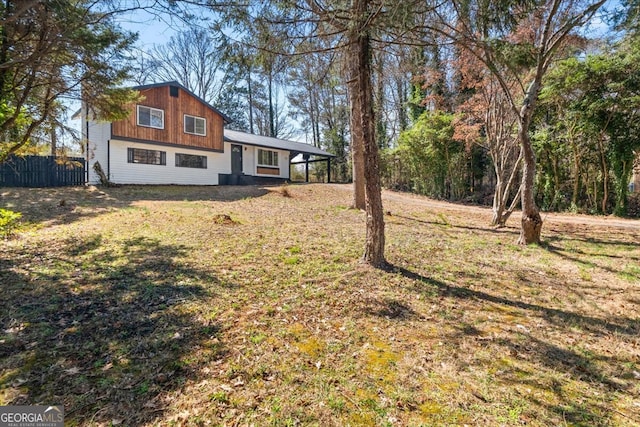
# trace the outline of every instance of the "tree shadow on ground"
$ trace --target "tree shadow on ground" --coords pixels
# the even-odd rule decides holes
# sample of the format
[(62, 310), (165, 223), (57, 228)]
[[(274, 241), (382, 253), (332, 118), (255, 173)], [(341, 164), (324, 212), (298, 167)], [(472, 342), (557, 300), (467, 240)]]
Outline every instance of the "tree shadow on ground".
[[(549, 226), (547, 233), (550, 234), (545, 240), (545, 244), (552, 246), (557, 242), (570, 241), (578, 241), (582, 243), (605, 247), (610, 246), (621, 246), (622, 248), (631, 250), (637, 248), (637, 242), (640, 237), (640, 231), (635, 229), (619, 228), (614, 225), (604, 226), (595, 226), (588, 224), (573, 224), (557, 223)], [(598, 252), (588, 255), (601, 256)]]
[[(542, 401), (530, 395), (531, 402), (544, 407), (569, 423), (582, 426), (610, 424), (613, 411), (626, 417), (634, 415), (623, 414), (605, 402), (617, 393), (632, 393), (633, 386), (619, 367), (636, 363), (632, 358), (626, 359), (606, 354), (600, 354), (580, 351), (580, 346), (562, 345), (545, 341), (531, 334), (525, 327), (515, 328), (496, 337), (484, 333), (475, 325), (453, 323), (452, 328), (457, 331), (448, 338), (454, 346), (463, 338), (481, 340), (484, 346), (495, 346), (495, 354), (503, 354), (522, 361), (528, 361), (532, 367), (542, 367), (549, 375), (568, 376), (573, 380), (586, 384), (605, 395), (591, 395), (573, 391), (566, 391), (561, 384), (556, 387), (541, 383), (540, 372), (521, 372), (511, 364), (507, 364), (495, 381), (531, 386), (532, 389), (551, 390), (556, 396), (556, 404), (548, 400)], [(602, 318), (588, 316), (568, 311), (510, 299), (480, 291), (453, 285), (425, 276), (402, 267), (392, 266), (388, 274), (399, 274), (412, 280), (412, 290), (422, 293), (426, 292), (447, 299), (476, 301), (480, 304), (486, 302), (521, 310), (524, 317), (538, 317), (561, 330), (581, 329), (583, 336), (593, 339), (602, 339), (611, 334), (619, 335), (633, 346), (640, 332), (640, 319), (621, 316)]]
[(140, 186), (98, 187), (83, 187), (37, 188), (0, 188), (0, 207), (23, 213), (23, 221), (38, 224), (44, 223), (48, 225), (67, 224), (86, 218), (95, 217), (122, 208), (130, 206), (139, 201), (231, 202), (251, 198), (261, 197), (270, 193), (266, 188), (258, 186)]
[(1, 341), (0, 352), (0, 397), (5, 405), (64, 404), (66, 422), (76, 424), (117, 422), (130, 426), (146, 424), (162, 417), (164, 404), (162, 397), (173, 390), (179, 389), (184, 382), (197, 374), (199, 364), (225, 357), (225, 349), (219, 338), (220, 326), (204, 313), (194, 311), (192, 301), (207, 299), (208, 305), (216, 305), (211, 291), (220, 286), (233, 287), (207, 272), (192, 268), (186, 262), (188, 253), (185, 247), (164, 244), (149, 238), (137, 238), (117, 243), (104, 244), (101, 235), (60, 242), (58, 247), (25, 246), (11, 252), (0, 249), (0, 281), (3, 285), (3, 296), (0, 306)]
[(411, 271), (403, 267), (391, 266), (390, 271), (411, 279), (416, 283), (421, 283), (431, 290), (436, 290), (441, 296), (463, 299), (472, 299), (504, 305), (536, 313), (550, 323), (563, 327), (578, 326), (589, 332), (598, 334), (615, 333), (633, 336), (640, 334), (640, 319), (622, 316), (611, 316), (607, 319), (584, 315), (568, 311), (520, 301), (516, 301), (496, 295), (460, 286), (454, 286), (432, 278), (427, 277)]
[[(548, 243), (543, 246), (550, 253), (569, 261), (588, 267), (596, 267), (612, 274), (617, 274), (622, 273), (620, 269), (610, 267), (602, 263), (596, 263), (593, 261), (599, 257), (603, 258), (618, 259), (626, 259), (631, 263), (640, 260), (638, 257), (613, 255), (605, 252), (599, 253), (588, 253), (584, 251), (576, 249), (568, 249)], [(640, 272), (631, 271), (624, 273), (640, 281)], [(623, 246), (628, 250), (634, 250), (637, 244), (627, 243)], [(579, 255), (585, 256), (585, 259), (580, 258)]]
[(477, 227), (465, 225), (454, 225), (444, 221), (431, 221), (419, 219), (412, 217), (395, 213), (392, 213), (391, 217), (396, 217), (405, 220), (421, 224), (430, 225), (442, 226), (473, 231), (477, 231), (493, 233), (507, 234), (511, 234), (515, 236), (519, 235), (519, 231), (513, 228), (507, 227)]

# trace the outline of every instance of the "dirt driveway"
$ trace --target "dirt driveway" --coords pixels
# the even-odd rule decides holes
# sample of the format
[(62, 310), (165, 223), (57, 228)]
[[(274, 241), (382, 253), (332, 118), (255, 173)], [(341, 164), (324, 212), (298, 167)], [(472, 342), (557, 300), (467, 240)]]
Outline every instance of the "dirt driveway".
[[(625, 219), (612, 216), (593, 216), (578, 214), (540, 212), (545, 223), (556, 223), (569, 224), (577, 226), (584, 225), (588, 225), (598, 227), (640, 230), (640, 220), (636, 219)], [(485, 215), (491, 218), (491, 208), (482, 206), (458, 204), (444, 201), (431, 199), (427, 197), (418, 195), (387, 190), (383, 190), (383, 201), (392, 201), (396, 203), (406, 203), (432, 209), (440, 209), (448, 211), (455, 211), (473, 213), (480, 215)], [(508, 222), (510, 226), (517, 226), (518, 219), (520, 218), (520, 212), (516, 210)], [(344, 191), (352, 191), (352, 186), (347, 184), (331, 184)]]

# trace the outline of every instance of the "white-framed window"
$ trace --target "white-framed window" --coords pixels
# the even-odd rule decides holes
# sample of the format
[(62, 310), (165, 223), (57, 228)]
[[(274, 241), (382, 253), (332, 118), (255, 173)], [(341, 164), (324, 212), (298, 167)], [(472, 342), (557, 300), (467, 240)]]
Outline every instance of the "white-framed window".
[(269, 150), (258, 149), (258, 166), (274, 167), (279, 167), (278, 158), (278, 152)]
[(202, 136), (206, 136), (206, 120), (205, 118), (188, 115), (184, 114), (184, 132), (190, 134), (198, 135)]
[(142, 126), (160, 129), (164, 129), (164, 110), (154, 108), (145, 106), (137, 105), (137, 125)]

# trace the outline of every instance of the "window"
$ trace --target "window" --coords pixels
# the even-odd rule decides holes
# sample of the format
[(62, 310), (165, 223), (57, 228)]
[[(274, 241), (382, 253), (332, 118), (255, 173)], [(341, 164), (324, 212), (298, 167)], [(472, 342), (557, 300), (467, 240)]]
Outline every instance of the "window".
[(197, 135), (206, 136), (206, 119), (199, 117), (184, 115), (184, 132), (189, 134), (193, 134)]
[(137, 108), (137, 124), (140, 126), (150, 127), (160, 129), (164, 129), (164, 111), (160, 109), (142, 106), (139, 105)]
[(177, 153), (175, 155), (175, 166), (178, 167), (196, 168), (207, 169), (207, 156), (194, 155)]
[(166, 152), (162, 151), (141, 149), (135, 148), (128, 148), (128, 163), (150, 164), (155, 165), (166, 165)]
[(278, 152), (274, 151), (258, 149), (258, 165), (263, 166), (278, 167)]

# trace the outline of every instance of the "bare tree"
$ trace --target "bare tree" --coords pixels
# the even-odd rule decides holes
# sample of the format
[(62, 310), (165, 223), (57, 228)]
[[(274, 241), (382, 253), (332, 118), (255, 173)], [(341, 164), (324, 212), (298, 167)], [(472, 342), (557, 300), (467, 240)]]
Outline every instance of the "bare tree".
[[(566, 54), (565, 48), (569, 45), (576, 30), (590, 21), (606, 0), (547, 0), (540, 2), (514, 1), (482, 2), (462, 0), (449, 2), (450, 7), (437, 9), (437, 25), (426, 25), (430, 31), (436, 31), (447, 36), (482, 62), (493, 75), (502, 89), (510, 108), (517, 119), (517, 135), (522, 151), (523, 163), (521, 189), (521, 202), (522, 208), (521, 231), (518, 243), (523, 244), (540, 243), (542, 220), (534, 199), (536, 162), (529, 131), (542, 86), (542, 79), (552, 63)], [(518, 84), (511, 85), (512, 80)]]
[(520, 192), (519, 186), (514, 196), (514, 189), (518, 179), (522, 160), (522, 156), (517, 137), (517, 118), (495, 77), (474, 57), (463, 51), (456, 61), (461, 88), (472, 94), (455, 110), (463, 115), (456, 121), (456, 138), (472, 144), (478, 144), (486, 150), (492, 161), (496, 180), (494, 189), (492, 226), (503, 227), (519, 202)]
[(248, 26), (267, 25), (275, 39), (287, 41), (261, 47), (266, 50), (273, 49), (276, 53), (300, 55), (306, 54), (306, 42), (312, 39), (323, 39), (326, 43), (325, 51), (340, 51), (345, 57), (345, 79), (348, 85), (351, 114), (351, 133), (354, 170), (354, 206), (361, 207), (363, 198), (366, 215), (366, 235), (364, 262), (380, 268), (386, 264), (384, 257), (384, 224), (381, 195), (378, 150), (375, 137), (375, 119), (373, 110), (372, 53), (376, 45), (389, 44), (387, 37), (376, 37), (387, 32), (391, 39), (406, 32), (403, 28), (409, 23), (414, 24), (414, 10), (426, 7), (424, 2), (415, 0), (407, 3), (401, 2), (391, 4), (378, 0), (355, 0), (346, 3), (334, 0), (302, 0), (282, 2), (275, 5), (258, 2), (251, 2), (233, 9), (217, 9), (223, 14), (222, 19), (237, 32)]
[(0, 6), (0, 163), (27, 144), (32, 136), (46, 123), (55, 121), (54, 115), (60, 111), (59, 102), (64, 98), (87, 99), (104, 115), (114, 117), (124, 115), (123, 102), (132, 99), (132, 93), (115, 88), (128, 74), (128, 67), (123, 61), (123, 55), (135, 39), (134, 35), (121, 31), (113, 22), (113, 12), (96, 9), (96, 3), (91, 1), (61, 1), (51, 2), (6, 0)]
[(149, 53), (151, 61), (151, 69), (150, 76), (160, 81), (176, 80), (205, 101), (214, 104), (219, 99), (229, 82), (229, 75), (225, 67), (225, 62), (221, 60), (220, 47), (209, 30), (195, 26), (174, 36), (166, 44), (154, 47)]

